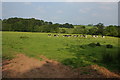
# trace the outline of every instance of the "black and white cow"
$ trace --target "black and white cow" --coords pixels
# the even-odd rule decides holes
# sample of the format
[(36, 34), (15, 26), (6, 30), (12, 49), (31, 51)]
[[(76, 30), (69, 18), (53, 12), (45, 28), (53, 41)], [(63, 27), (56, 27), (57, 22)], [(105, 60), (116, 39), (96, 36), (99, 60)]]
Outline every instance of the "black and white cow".
[(78, 37), (78, 35), (73, 35), (73, 37)]
[(51, 37), (53, 35), (49, 34), (48, 33), (48, 37)]
[(55, 37), (59, 37), (59, 35), (57, 34), (55, 35), (53, 36)]
[(85, 38), (87, 38), (87, 35), (81, 35)]
[(80, 35), (80, 37), (85, 37), (82, 35)]
[(92, 35), (92, 37), (97, 38), (99, 36), (97, 35)]
[(105, 38), (104, 34), (103, 36), (102, 34), (102, 38)]
[(73, 35), (63, 35), (63, 37), (71, 37)]

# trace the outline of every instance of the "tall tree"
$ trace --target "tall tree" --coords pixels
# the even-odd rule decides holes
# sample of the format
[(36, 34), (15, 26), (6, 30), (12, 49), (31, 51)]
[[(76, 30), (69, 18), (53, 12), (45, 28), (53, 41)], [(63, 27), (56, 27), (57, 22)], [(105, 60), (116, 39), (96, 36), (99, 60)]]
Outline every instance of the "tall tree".
[(99, 23), (95, 26), (98, 28), (97, 33), (98, 34), (99, 34), (103, 35), (104, 29), (105, 27), (103, 23)]

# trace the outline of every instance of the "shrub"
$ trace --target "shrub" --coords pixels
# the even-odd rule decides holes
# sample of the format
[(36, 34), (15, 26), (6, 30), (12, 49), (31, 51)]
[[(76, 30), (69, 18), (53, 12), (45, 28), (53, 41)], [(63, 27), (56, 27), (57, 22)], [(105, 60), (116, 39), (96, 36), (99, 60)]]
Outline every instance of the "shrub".
[(105, 46), (107, 47), (105, 48), (113, 48), (113, 45), (109, 44)]
[(97, 46), (101, 46), (102, 45), (98, 42), (99, 43), (92, 43), (88, 44), (88, 46), (93, 47)]
[(20, 36), (21, 39), (30, 38), (27, 36)]
[(95, 43), (91, 43), (89, 44), (88, 45), (88, 46), (93, 47), (97, 46), (96, 45)]
[(101, 46), (99, 42), (95, 44), (97, 45), (95, 46)]
[(85, 49), (85, 46), (81, 45), (80, 48)]

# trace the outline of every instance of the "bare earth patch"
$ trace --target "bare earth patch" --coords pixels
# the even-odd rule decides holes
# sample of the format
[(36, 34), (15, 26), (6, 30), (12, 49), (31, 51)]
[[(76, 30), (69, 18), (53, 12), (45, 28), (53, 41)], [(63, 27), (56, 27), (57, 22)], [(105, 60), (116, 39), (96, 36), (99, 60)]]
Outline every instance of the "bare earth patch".
[(50, 60), (43, 56), (39, 56), (44, 60), (41, 61), (34, 58), (29, 58), (31, 57), (26, 56), (23, 54), (18, 54), (15, 58), (9, 61), (3, 61), (3, 65), (2, 69), (3, 75), (2, 73), (4, 79), (5, 78), (105, 78), (105, 77), (109, 78), (118, 77), (120, 78), (120, 76), (112, 72), (111, 72), (105, 68), (103, 67), (99, 67), (98, 65), (94, 65), (85, 67), (77, 68), (78, 69), (73, 69), (70, 67), (63, 65), (60, 63), (56, 61)]

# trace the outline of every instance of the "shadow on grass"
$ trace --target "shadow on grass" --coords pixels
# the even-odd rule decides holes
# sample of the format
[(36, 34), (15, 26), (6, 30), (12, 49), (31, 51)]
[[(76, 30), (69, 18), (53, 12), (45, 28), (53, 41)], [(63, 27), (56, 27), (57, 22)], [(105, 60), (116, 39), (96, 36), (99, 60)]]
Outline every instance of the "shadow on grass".
[(69, 58), (62, 61), (63, 64), (66, 65), (70, 66), (74, 68), (87, 66), (92, 64), (96, 64), (94, 63), (98, 61), (98, 60), (95, 56), (95, 52), (90, 50), (92, 49), (92, 48), (86, 45), (72, 45), (67, 48), (65, 49), (74, 55), (74, 58)]
[(93, 43), (89, 43), (91, 44), (83, 45), (74, 45), (66, 46), (68, 47), (64, 49), (66, 50), (73, 54), (75, 56), (72, 58), (68, 58), (62, 61), (63, 64), (66, 65), (70, 66), (74, 68), (82, 67), (90, 65), (92, 65), (96, 64), (101, 65), (110, 69), (115, 69), (120, 70), (120, 64), (119, 66), (120, 61), (119, 63), (120, 60), (118, 60), (119, 58), (117, 57), (120, 57), (119, 51), (116, 50), (119, 50), (118, 47), (107, 48), (106, 45), (96, 45)]

